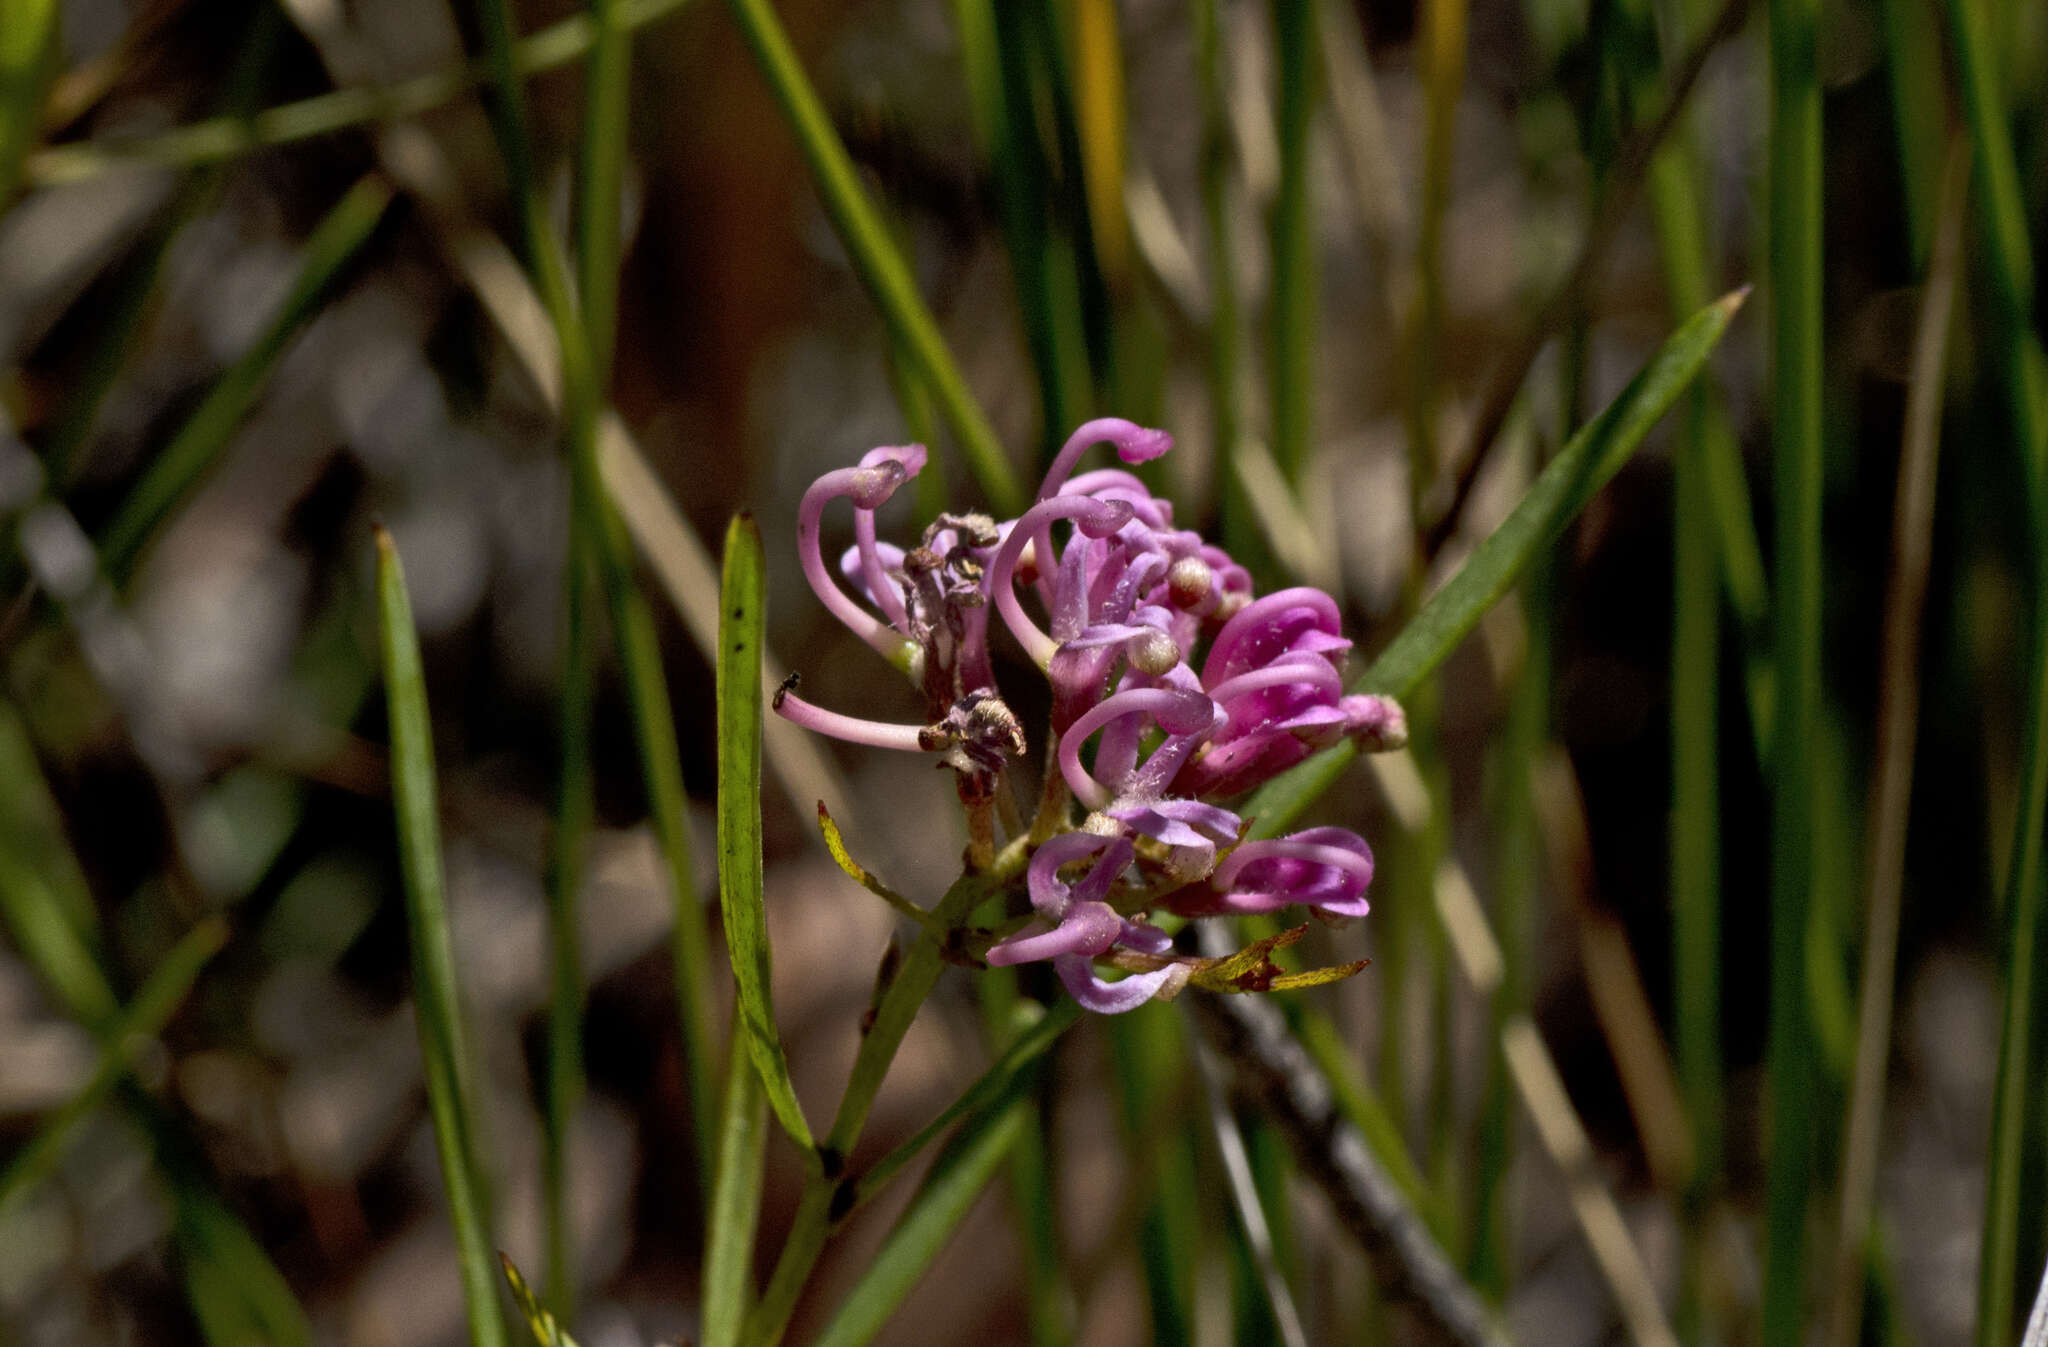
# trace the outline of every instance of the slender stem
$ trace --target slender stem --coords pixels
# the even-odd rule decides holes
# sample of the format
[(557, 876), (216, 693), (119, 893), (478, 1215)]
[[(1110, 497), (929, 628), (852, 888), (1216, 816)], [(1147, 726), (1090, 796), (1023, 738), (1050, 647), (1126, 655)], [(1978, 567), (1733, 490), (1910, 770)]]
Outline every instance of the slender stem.
[(1815, 776), (1820, 698), (1822, 443), (1821, 101), (1817, 65), (1819, 0), (1770, 0), (1769, 244), (1773, 341), (1772, 419), (1776, 449), (1776, 653), (1773, 773), (1770, 993), (1766, 1075), (1768, 1097), (1767, 1224), (1762, 1337), (1767, 1342), (1794, 1342), (1802, 1334), (1807, 1191), (1814, 1159), (1814, 1069), (1805, 969), (1808, 917), (1817, 874)]
[(581, 503), (618, 645), (654, 831), (660, 846), (675, 919), (673, 948), (676, 988), (691, 1095), (698, 1180), (705, 1183), (714, 1168), (718, 1057), (708, 1009), (709, 957), (704, 912), (697, 895), (676, 732), (652, 612), (634, 577), (631, 546), (605, 493), (596, 453), (603, 400), (595, 383), (589, 338), (570, 287), (568, 267), (533, 180), (508, 0), (486, 0), (480, 10), (492, 80), (490, 108), (501, 155), (514, 190), (525, 260), (557, 336), (562, 362), (563, 412), (574, 499)]
[(1278, 94), (1277, 128), (1280, 152), (1280, 181), (1271, 219), (1273, 272), (1272, 343), (1273, 456), (1285, 479), (1299, 488), (1313, 440), (1313, 400), (1317, 315), (1317, 259), (1315, 245), (1309, 137), (1320, 79), (1314, 6), (1297, 0), (1275, 0), (1274, 15)]
[(946, 940), (978, 904), (995, 894), (1022, 872), (1027, 853), (1023, 838), (1005, 848), (986, 871), (963, 874), (934, 907), (935, 928), (919, 935), (890, 981), (863, 1036), (830, 1132), (818, 1149), (819, 1165), (807, 1179), (792, 1226), (763, 1295), (748, 1317), (741, 1341), (751, 1347), (770, 1347), (779, 1340), (833, 1228), (850, 1210), (859, 1188), (847, 1186), (845, 1198), (840, 1197), (845, 1164), (859, 1138), (877, 1092), (911, 1024), (945, 966)]
[(1423, 164), (1417, 251), (1418, 290), (1408, 336), (1408, 398), (1411, 510), (1418, 531), (1424, 526), (1421, 502), (1440, 466), (1435, 427), (1439, 408), (1438, 370), (1444, 313), (1443, 234), (1449, 204), (1456, 117), (1464, 76), (1467, 15), (1467, 0), (1427, 0), (1421, 21), (1424, 29), (1422, 59), (1425, 88)]
[(1832, 1329), (1835, 1347), (1852, 1347), (1859, 1341), (1888, 1053), (1892, 1037), (1893, 988), (1901, 912), (1905, 845), (1920, 694), (1918, 660), (1931, 554), (1935, 483), (1948, 338), (1958, 270), (1968, 160), (1960, 140), (1952, 147), (1942, 179), (1933, 254), (1915, 339), (1893, 522), (1892, 567), (1885, 601), (1874, 777), (1869, 800), (1867, 933), (1864, 944), (1855, 1067), (1847, 1117), (1839, 1234), (1834, 1269)]
[(568, 1186), (574, 1127), (585, 1089), (581, 1044), (584, 995), (578, 922), (581, 877), (594, 810), (594, 784), (589, 733), (594, 684), (590, 631), (593, 579), (585, 530), (572, 512), (565, 591), (567, 615), (561, 697), (560, 756), (547, 888), (551, 975), (543, 1177), (546, 1240), (545, 1298), (549, 1309), (566, 1324), (573, 1320), (577, 1282), (572, 1208)]

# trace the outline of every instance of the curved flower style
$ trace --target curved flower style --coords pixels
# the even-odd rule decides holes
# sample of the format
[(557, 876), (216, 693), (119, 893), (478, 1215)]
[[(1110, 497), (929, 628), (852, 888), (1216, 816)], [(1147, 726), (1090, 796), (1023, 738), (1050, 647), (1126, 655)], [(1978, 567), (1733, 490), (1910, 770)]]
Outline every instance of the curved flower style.
[[(1111, 887), (1132, 861), (1133, 851), (1129, 840), (1076, 831), (1052, 839), (1040, 847), (1027, 869), (1027, 889), (1037, 913), (1056, 923), (1051, 931), (1002, 941), (990, 947), (986, 962), (995, 967), (1049, 959), (1071, 995), (1084, 1007), (1105, 1014), (1131, 1009), (1160, 993), (1177, 991), (1189, 976), (1186, 966), (1176, 963), (1148, 972), (1131, 974), (1113, 984), (1095, 976), (1091, 961), (1120, 943), (1146, 954), (1161, 955), (1171, 948), (1170, 938), (1156, 928), (1124, 919), (1106, 900)], [(1059, 868), (1092, 855), (1099, 857), (1086, 875), (1071, 886), (1058, 879)]]
[[(874, 512), (926, 462), (922, 446), (883, 447), (820, 479), (805, 494), (798, 521), (804, 573), (826, 607), (923, 690), (925, 724), (887, 724), (824, 710), (783, 689), (775, 711), (814, 730), (871, 746), (936, 753), (957, 772), (970, 826), (970, 865), (991, 858), (999, 805), (1013, 837), (1024, 830), (1004, 790), (1006, 759), (1025, 751), (1024, 733), (996, 688), (989, 645), (991, 608), (1051, 685), (1052, 776), (1029, 837), (1041, 840), (1026, 873), (1031, 903), (1051, 927), (997, 942), (986, 955), (996, 965), (1048, 959), (1081, 1004), (1108, 1013), (1179, 992), (1199, 961), (1176, 956), (1165, 933), (1119, 914), (1110, 894), (1126, 873), (1183, 915), (1263, 913), (1301, 904), (1332, 920), (1365, 914), (1373, 861), (1365, 841), (1342, 829), (1320, 828), (1269, 841), (1241, 842), (1245, 821), (1219, 801), (1255, 787), (1315, 751), (1347, 737), (1368, 751), (1400, 746), (1407, 736), (1401, 708), (1388, 698), (1344, 692), (1342, 666), (1349, 647), (1334, 599), (1305, 586), (1257, 597), (1248, 571), (1221, 549), (1174, 525), (1173, 508), (1122, 467), (1074, 471), (1088, 449), (1107, 442), (1127, 465), (1155, 458), (1172, 448), (1171, 436), (1115, 417), (1081, 425), (1057, 454), (1030, 507), (1015, 520), (941, 514), (907, 550), (877, 539)], [(837, 560), (844, 588), (826, 567), (818, 538), (824, 506), (843, 496), (854, 505), (854, 543)], [(1099, 958), (1142, 970), (1108, 983), (1092, 971)], [(1060, 869), (1093, 859), (1088, 873), (1069, 885)], [(1074, 800), (1089, 812), (1078, 830), (1070, 813)]]
[(1343, 828), (1318, 827), (1276, 839), (1242, 843), (1217, 865), (1204, 890), (1175, 903), (1175, 909), (1187, 915), (1217, 913), (1248, 915), (1268, 913), (1293, 905), (1307, 906), (1324, 916), (1346, 918), (1365, 916), (1371, 907), (1364, 894), (1374, 874), (1374, 857), (1363, 839)]

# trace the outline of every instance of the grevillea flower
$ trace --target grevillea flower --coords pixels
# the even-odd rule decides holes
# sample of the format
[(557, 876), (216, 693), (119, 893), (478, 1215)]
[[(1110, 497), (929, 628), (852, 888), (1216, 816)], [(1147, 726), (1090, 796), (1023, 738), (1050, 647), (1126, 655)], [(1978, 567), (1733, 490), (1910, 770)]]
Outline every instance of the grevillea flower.
[[(1185, 916), (1264, 913), (1302, 905), (1333, 921), (1365, 914), (1373, 864), (1366, 842), (1342, 828), (1315, 828), (1280, 839), (1244, 842), (1245, 820), (1220, 801), (1255, 787), (1318, 749), (1348, 737), (1370, 752), (1406, 742), (1403, 713), (1393, 700), (1343, 691), (1344, 638), (1335, 601), (1310, 587), (1255, 596), (1250, 574), (1224, 551), (1175, 526), (1172, 507), (1121, 467), (1074, 471), (1089, 448), (1108, 443), (1127, 465), (1155, 458), (1172, 448), (1171, 436), (1114, 417), (1080, 426), (1057, 454), (1030, 507), (1014, 520), (943, 514), (906, 550), (876, 537), (875, 511), (926, 462), (922, 446), (884, 447), (812, 484), (799, 511), (799, 545), (807, 579), (831, 612), (912, 679), (924, 696), (923, 723), (891, 723), (830, 712), (783, 688), (774, 710), (809, 729), (870, 746), (931, 753), (956, 771), (970, 826), (970, 865), (991, 860), (999, 809), (1012, 836), (1035, 842), (1024, 885), (1041, 926), (989, 946), (991, 965), (1048, 960), (1080, 1004), (1109, 1013), (1178, 993), (1202, 961), (1177, 955), (1166, 933), (1125, 914), (1151, 902)], [(996, 688), (989, 648), (991, 609), (1051, 685), (1050, 780), (1029, 830), (1007, 795), (1006, 762), (1026, 749), (1024, 731)], [(845, 588), (825, 565), (820, 535), (824, 507), (843, 496), (854, 506), (854, 542), (837, 559)], [(1138, 970), (1109, 982), (1094, 971), (1102, 961)], [(1060, 871), (1087, 862), (1087, 872), (1069, 883)]]
[[(1124, 919), (1106, 900), (1112, 886), (1130, 864), (1134, 853), (1128, 840), (1075, 831), (1051, 839), (1037, 850), (1027, 870), (1027, 890), (1036, 913), (1054, 923), (1051, 931), (1008, 939), (991, 946), (986, 957), (993, 967), (1049, 959), (1069, 992), (1086, 1008), (1108, 1014), (1130, 1009), (1169, 989), (1177, 991), (1189, 976), (1186, 966), (1176, 963), (1109, 983), (1095, 975), (1092, 960), (1117, 945), (1160, 956), (1171, 948), (1170, 938), (1156, 928)], [(1070, 886), (1058, 877), (1061, 867), (1091, 857), (1097, 858), (1086, 875)]]

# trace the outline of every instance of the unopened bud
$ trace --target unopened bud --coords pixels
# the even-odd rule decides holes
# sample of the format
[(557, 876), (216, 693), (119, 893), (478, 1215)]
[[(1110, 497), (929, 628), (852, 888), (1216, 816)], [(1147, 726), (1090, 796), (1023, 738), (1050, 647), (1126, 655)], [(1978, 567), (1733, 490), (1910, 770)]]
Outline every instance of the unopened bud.
[(1195, 607), (1208, 597), (1213, 587), (1213, 570), (1200, 556), (1190, 555), (1176, 560), (1168, 570), (1167, 581), (1169, 596), (1176, 607), (1186, 609)]
[(1178, 645), (1165, 632), (1149, 628), (1127, 642), (1126, 651), (1130, 664), (1141, 672), (1155, 677), (1166, 674), (1180, 662), (1182, 653)]

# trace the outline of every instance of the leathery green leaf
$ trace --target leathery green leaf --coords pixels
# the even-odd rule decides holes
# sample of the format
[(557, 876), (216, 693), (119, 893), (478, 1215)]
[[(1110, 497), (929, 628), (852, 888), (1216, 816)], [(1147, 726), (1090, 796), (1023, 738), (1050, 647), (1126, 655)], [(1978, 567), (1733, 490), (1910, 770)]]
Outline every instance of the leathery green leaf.
[(765, 595), (765, 565), (759, 528), (749, 513), (736, 516), (726, 534), (716, 674), (718, 761), (717, 815), (719, 887), (724, 929), (736, 983), (738, 1023), (774, 1114), (791, 1137), (808, 1150), (814, 1141), (797, 1099), (772, 1012), (771, 956), (766, 929), (762, 873), (761, 818), (762, 655)]

